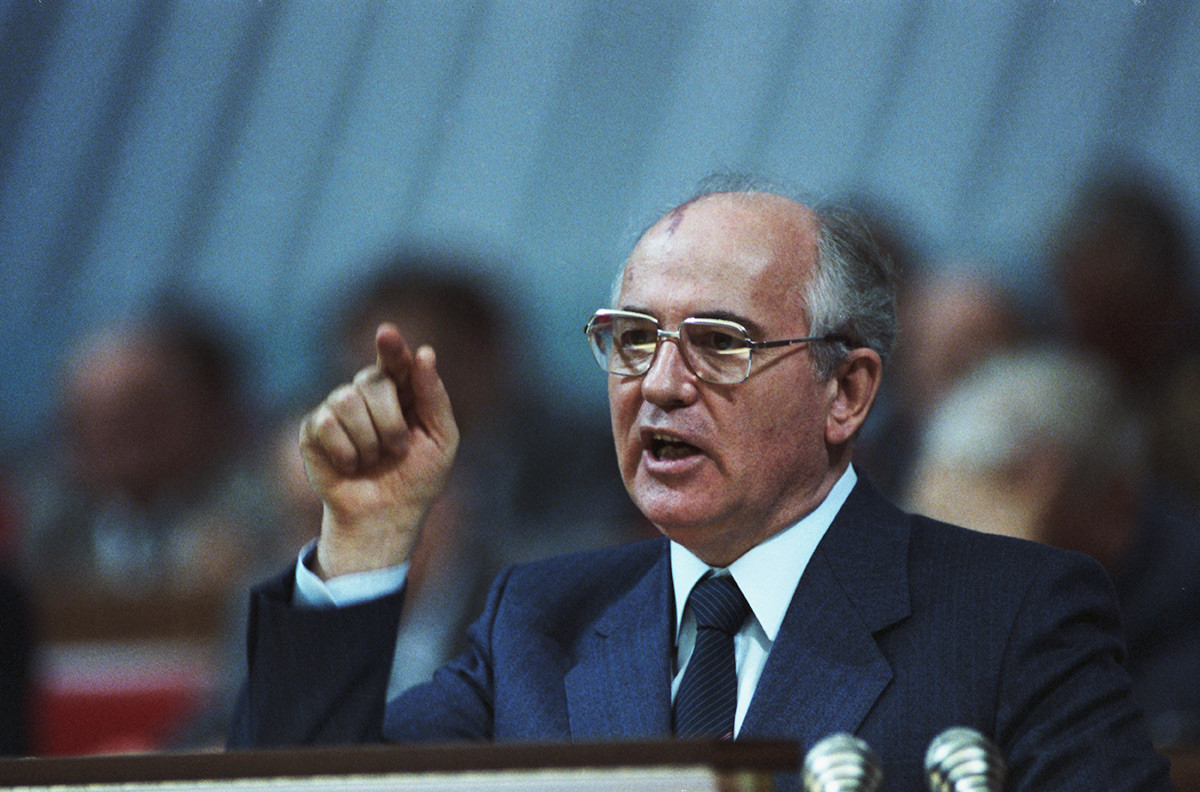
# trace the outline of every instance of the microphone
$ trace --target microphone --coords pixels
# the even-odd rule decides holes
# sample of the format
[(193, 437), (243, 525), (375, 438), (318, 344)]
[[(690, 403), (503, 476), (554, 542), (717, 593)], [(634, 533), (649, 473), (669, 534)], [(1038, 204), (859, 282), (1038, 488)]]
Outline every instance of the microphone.
[(806, 755), (803, 770), (803, 785), (805, 792), (876, 792), (882, 784), (883, 774), (879, 761), (865, 741), (853, 735), (839, 732), (830, 735), (819, 741)]
[(944, 731), (932, 740), (926, 753), (925, 766), (928, 775), (929, 787), (932, 792), (1002, 792), (1006, 775), (1005, 764), (996, 746), (980, 732), (966, 727), (954, 727)]

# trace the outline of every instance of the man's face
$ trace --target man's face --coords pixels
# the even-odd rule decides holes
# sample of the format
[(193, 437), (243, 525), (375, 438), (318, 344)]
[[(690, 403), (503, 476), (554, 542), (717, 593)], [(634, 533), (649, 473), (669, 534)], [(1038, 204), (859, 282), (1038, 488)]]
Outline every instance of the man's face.
[[(662, 343), (650, 370), (641, 377), (609, 375), (609, 393), (612, 422), (621, 475), (636, 505), (660, 530), (711, 564), (724, 566), (812, 510), (836, 480), (824, 436), (831, 397), (831, 385), (819, 382), (806, 343), (757, 353), (750, 377), (738, 385), (714, 385), (699, 380), (686, 365), (675, 342)], [(808, 334), (803, 290), (815, 263), (816, 223), (807, 209), (781, 198), (765, 195), (717, 194), (689, 203), (660, 220), (637, 244), (626, 264), (616, 307), (652, 315), (665, 330), (674, 330), (687, 317), (729, 318), (744, 325), (754, 341), (800, 337)]]

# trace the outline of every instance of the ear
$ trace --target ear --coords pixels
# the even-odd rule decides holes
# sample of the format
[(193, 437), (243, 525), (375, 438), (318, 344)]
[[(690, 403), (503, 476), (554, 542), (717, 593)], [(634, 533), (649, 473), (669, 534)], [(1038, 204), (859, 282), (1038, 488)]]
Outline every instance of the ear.
[(831, 445), (844, 445), (852, 439), (864, 422), (878, 392), (882, 378), (882, 361), (878, 353), (868, 348), (853, 348), (838, 365), (828, 384), (830, 400), (826, 423), (826, 441)]

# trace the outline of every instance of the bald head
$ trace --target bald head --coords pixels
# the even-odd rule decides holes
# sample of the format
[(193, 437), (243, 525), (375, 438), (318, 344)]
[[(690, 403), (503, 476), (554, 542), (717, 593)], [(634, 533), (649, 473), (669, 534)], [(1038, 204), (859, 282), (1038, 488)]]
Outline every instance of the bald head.
[(816, 216), (812, 209), (792, 199), (774, 193), (742, 191), (721, 191), (704, 194), (691, 199), (673, 209), (651, 227), (648, 233), (660, 229), (668, 234), (674, 234), (690, 211), (715, 204), (741, 207), (748, 215), (760, 217), (763, 225), (772, 224), (776, 230), (808, 236), (811, 243), (815, 246), (816, 240), (815, 235), (818, 225)]
[[(785, 294), (796, 308), (797, 319), (807, 325), (807, 317), (803, 309), (805, 290), (815, 270), (818, 248), (818, 226), (815, 214), (805, 206), (782, 196), (766, 193), (720, 192), (699, 196), (673, 209), (648, 229), (639, 240), (626, 263), (617, 291), (626, 290), (639, 275), (637, 263), (651, 259), (672, 264), (676, 271), (672, 276), (682, 283), (684, 271), (706, 261), (717, 267), (736, 261), (745, 263), (744, 275), (753, 275), (754, 285), (748, 280), (724, 284), (729, 291), (747, 290), (757, 284), (774, 295)], [(751, 296), (760, 299), (769, 295), (761, 294)]]

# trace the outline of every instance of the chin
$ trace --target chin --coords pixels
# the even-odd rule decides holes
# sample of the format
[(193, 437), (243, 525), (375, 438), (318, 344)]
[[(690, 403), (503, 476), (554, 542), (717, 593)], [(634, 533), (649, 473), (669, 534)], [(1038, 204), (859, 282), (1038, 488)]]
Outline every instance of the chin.
[(705, 525), (691, 525), (671, 527), (658, 526), (661, 533), (669, 539), (688, 549), (692, 554), (712, 567), (727, 567), (741, 555), (747, 548), (742, 546), (742, 542), (735, 537), (721, 535), (716, 527)]
[(725, 477), (710, 463), (675, 475), (650, 472), (640, 465), (630, 466), (631, 475), (625, 478), (627, 490), (642, 514), (670, 537), (692, 531), (703, 530), (731, 514), (739, 501), (736, 484)]
[(635, 493), (632, 498), (640, 511), (651, 522), (667, 537), (686, 545), (694, 544), (687, 539), (693, 538), (705, 531), (714, 522), (716, 515), (714, 511), (697, 502), (699, 498), (675, 492), (667, 493)]

